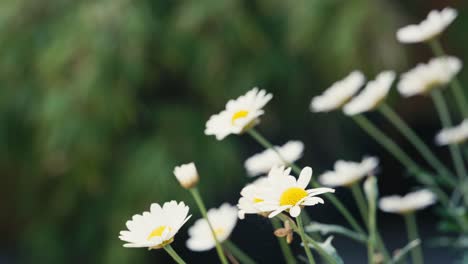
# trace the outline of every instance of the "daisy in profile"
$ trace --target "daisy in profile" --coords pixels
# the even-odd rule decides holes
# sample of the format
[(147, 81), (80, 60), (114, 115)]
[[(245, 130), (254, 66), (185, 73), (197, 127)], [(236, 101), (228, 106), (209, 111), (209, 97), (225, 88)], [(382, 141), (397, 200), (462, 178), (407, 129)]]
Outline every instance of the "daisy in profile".
[(406, 214), (419, 210), (423, 209), (435, 203), (436, 201), (436, 197), (434, 193), (426, 189), (421, 190), (409, 193), (404, 196), (395, 195), (383, 197), (379, 200), (379, 207), (382, 211), (390, 213)]
[[(221, 243), (229, 237), (235, 226), (237, 221), (238, 211), (236, 207), (226, 203), (225, 203), (219, 208), (214, 208), (207, 211), (208, 218), (216, 235), (217, 240)], [(186, 243), (188, 248), (193, 251), (206, 251), (216, 247), (216, 242), (214, 239), (207, 221), (203, 218), (196, 221), (194, 225), (188, 229), (189, 237)]]
[(264, 202), (263, 196), (269, 187), (269, 183), (267, 177), (261, 177), (244, 187), (241, 191), (241, 198), (239, 199), (237, 207), (239, 208), (238, 215), (239, 219), (244, 219), (246, 214), (261, 214), (269, 212), (264, 212), (258, 207), (259, 203)]
[(126, 225), (129, 230), (121, 231), (119, 238), (127, 243), (123, 247), (143, 247), (151, 249), (157, 249), (165, 247), (172, 243), (176, 234), (179, 230), (191, 216), (188, 216), (189, 207), (182, 202), (170, 201), (172, 202), (166, 202), (162, 207), (156, 203), (151, 204), (150, 211), (134, 215), (131, 220), (127, 221)]
[(282, 146), (275, 146), (275, 148), (281, 155), (284, 160), (283, 161), (275, 151), (271, 149), (267, 149), (260, 153), (256, 154), (245, 161), (244, 165), (247, 171), (250, 176), (256, 176), (260, 174), (268, 173), (272, 167), (277, 166), (283, 165), (287, 165), (293, 163), (302, 157), (302, 155), (304, 148), (304, 144), (300, 141), (289, 141)]
[(468, 138), (468, 119), (465, 119), (462, 123), (457, 126), (449, 128), (442, 129), (436, 136), (436, 142), (438, 145), (442, 145), (459, 144), (464, 143)]
[(429, 41), (435, 38), (439, 35), (454, 21), (457, 16), (457, 10), (447, 7), (440, 11), (436, 10), (432, 10), (428, 15), (426, 19), (419, 24), (415, 25), (409, 25), (402, 28), (398, 30), (396, 35), (398, 40), (403, 43), (416, 43)]
[(323, 199), (315, 196), (325, 193), (333, 193), (335, 189), (324, 188), (307, 189), (312, 176), (312, 169), (309, 167), (305, 167), (301, 172), (298, 179), (290, 175), (291, 168), (286, 169), (282, 166), (272, 168), (267, 179), (269, 185), (265, 192), (260, 194), (264, 201), (258, 203), (260, 210), (266, 212), (271, 212), (268, 217), (271, 218), (286, 210), (293, 217), (297, 217), (300, 215), (301, 209), (306, 206), (312, 206), (320, 203), (324, 203)]
[(366, 86), (362, 91), (343, 107), (343, 110), (345, 114), (350, 116), (364, 113), (372, 110), (378, 107), (387, 95), (390, 89), (395, 78), (395, 73), (392, 71), (386, 71), (380, 73), (375, 80), (368, 82)]
[(191, 163), (185, 164), (178, 166), (175, 167), (173, 172), (182, 187), (186, 189), (190, 189), (194, 187), (198, 183), (199, 179), (199, 176), (195, 165), (192, 161)]
[(420, 94), (426, 94), (434, 89), (442, 87), (448, 84), (461, 69), (462, 63), (458, 58), (450, 56), (444, 56), (431, 59), (428, 64), (418, 64), (416, 67), (402, 75), (397, 86), (398, 90), (403, 97), (408, 97)]
[(322, 185), (332, 187), (346, 186), (350, 186), (357, 182), (361, 179), (369, 175), (374, 173), (378, 166), (378, 159), (374, 157), (366, 157), (360, 162), (356, 162), (339, 160), (335, 162), (333, 171), (328, 171), (319, 176), (318, 180)]
[(310, 108), (312, 112), (328, 112), (339, 108), (345, 104), (359, 89), (365, 82), (365, 78), (363, 74), (359, 71), (353, 71), (346, 77), (342, 80), (336, 82), (330, 87), (321, 95), (314, 97), (311, 102)]
[(267, 94), (265, 90), (260, 90), (255, 87), (244, 95), (241, 96), (235, 100), (229, 100), (226, 105), (226, 108), (218, 114), (211, 116), (206, 124), (205, 133), (207, 135), (213, 135), (220, 141), (230, 134), (240, 134), (259, 123), (259, 118), (264, 112), (262, 108), (272, 99), (272, 94)]

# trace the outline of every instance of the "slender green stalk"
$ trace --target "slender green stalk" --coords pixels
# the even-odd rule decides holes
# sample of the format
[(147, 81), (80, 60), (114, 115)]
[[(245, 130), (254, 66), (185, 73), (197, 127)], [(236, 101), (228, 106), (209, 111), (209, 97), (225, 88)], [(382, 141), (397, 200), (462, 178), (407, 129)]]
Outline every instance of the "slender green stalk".
[(196, 202), (203, 217), (206, 220), (211, 231), (214, 239), (216, 243), (216, 250), (221, 263), (225, 264), (229, 264), (225, 256), (221, 246), (217, 238), (214, 230), (208, 218), (206, 208), (198, 190), (195, 186), (194, 188), (189, 189)]
[(303, 243), (305, 252), (309, 263), (314, 264), (315, 264), (315, 262), (312, 254), (308, 245), (309, 244), (304, 231), (302, 220), (301, 216), (299, 215), (300, 216), (296, 217), (299, 235), (300, 235), (302, 242)]
[[(404, 217), (407, 229), (409, 242), (419, 239), (419, 235), (418, 234), (416, 221), (414, 213), (409, 213), (404, 215)], [(413, 249), (411, 253), (412, 260), (413, 264), (423, 264), (423, 256), (422, 252), (421, 245), (419, 245)]]
[(453, 178), (454, 176), (446, 166), (434, 155), (430, 149), (424, 142), (400, 117), (392, 108), (387, 105), (388, 104), (383, 103), (379, 109), (379, 110), (408, 140), (419, 152), (429, 165), (431, 165), (440, 176), (444, 177), (446, 181), (452, 185), (452, 187), (458, 186), (456, 182)]
[[(291, 250), (291, 249), (287, 243), (286, 239), (281, 237), (277, 237), (283, 256), (287, 264), (294, 264), (297, 262), (296, 261)], [(280, 228), (282, 228), (281, 224), (279, 220), (275, 218), (274, 217), (271, 221), (274, 229), (276, 230)]]
[(181, 264), (186, 264), (186, 263), (176, 252), (171, 246), (171, 245), (167, 244), (169, 245), (167, 245), (163, 247), (166, 252), (173, 258), (176, 263)]
[[(436, 107), (438, 113), (442, 124), (444, 128), (451, 127), (452, 123), (448, 109), (448, 108), (441, 92), (437, 88), (431, 92), (432, 98)], [(466, 168), (464, 164), (461, 150), (459, 145), (451, 144), (450, 143), (449, 148), (457, 174), (459, 178), (462, 183), (467, 179), (467, 173)]]
[(368, 224), (367, 217), (368, 213), (367, 212), (368, 210), (366, 205), (365, 198), (359, 186), (359, 184), (354, 184), (351, 186), (351, 190), (355, 200), (357, 204), (362, 218), (366, 224), (367, 225)]
[(377, 241), (376, 216), (376, 197), (369, 197), (368, 202), (368, 230), (369, 234), (368, 241), (368, 262), (369, 264), (373, 264), (374, 262), (374, 258), (375, 246)]
[[(346, 208), (337, 198), (330, 194), (326, 193), (324, 195), (337, 209), (345, 218), (355, 231), (360, 233), (365, 234), (364, 230), (362, 229), (352, 215)], [(273, 146), (273, 145), (258, 132), (252, 128), (252, 129), (248, 130), (248, 133), (265, 148), (267, 149), (269, 148), (274, 150), (280, 158), (284, 161), (284, 159), (281, 155)], [(295, 173), (300, 174), (301, 170), (295, 163), (290, 164), (292, 168)], [(312, 180), (312, 185), (314, 188), (321, 187), (316, 181)]]
[(266, 149), (272, 149), (278, 156), (284, 164), (291, 166), (291, 167), (295, 173), (299, 174), (301, 171), (300, 167), (293, 163), (288, 162), (274, 146), (265, 138), (258, 132), (253, 128), (252, 128), (247, 131), (257, 142), (258, 142)]
[(240, 263), (247, 264), (255, 264), (257, 263), (253, 260), (232, 242), (228, 240), (224, 240), (223, 244), (229, 252), (233, 254), (240, 262)]
[[(456, 77), (455, 76), (451, 82), (451, 91), (456, 101), (458, 107), (463, 116), (466, 118), (468, 117), (468, 107), (464, 93), (460, 83)], [(443, 56), (446, 54), (445, 53), (440, 43), (436, 38), (429, 43), (431, 48), (433, 52), (436, 56)]]

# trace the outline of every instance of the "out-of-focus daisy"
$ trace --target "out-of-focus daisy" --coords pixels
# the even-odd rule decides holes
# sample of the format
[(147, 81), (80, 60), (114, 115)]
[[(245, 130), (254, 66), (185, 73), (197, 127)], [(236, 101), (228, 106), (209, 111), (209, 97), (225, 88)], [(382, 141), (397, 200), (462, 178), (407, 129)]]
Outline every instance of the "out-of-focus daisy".
[(310, 107), (311, 111), (316, 112), (326, 112), (334, 110), (339, 108), (345, 104), (359, 89), (365, 82), (365, 78), (363, 74), (359, 71), (353, 71), (346, 77), (342, 80), (336, 82), (330, 87), (322, 94), (313, 98)]
[[(209, 220), (216, 235), (217, 240), (221, 243), (229, 237), (236, 224), (237, 220), (238, 211), (236, 207), (226, 203), (219, 208), (210, 209), (207, 214)], [(189, 228), (188, 232), (190, 236), (186, 243), (188, 248), (194, 251), (204, 251), (209, 250), (215, 247), (216, 243), (207, 221), (203, 218), (198, 220), (197, 220), (193, 226)]]
[(402, 28), (397, 31), (397, 38), (400, 42), (405, 43), (416, 43), (428, 41), (436, 37), (444, 31), (454, 20), (457, 16), (457, 10), (447, 7), (440, 11), (436, 10), (431, 10), (426, 19), (416, 25), (409, 25)]
[(281, 155), (284, 160), (284, 162), (273, 149), (268, 149), (260, 153), (256, 154), (245, 161), (244, 165), (247, 171), (250, 176), (256, 176), (260, 174), (268, 173), (272, 167), (277, 166), (283, 165), (287, 165), (293, 163), (302, 157), (302, 155), (304, 148), (304, 144), (300, 141), (290, 141), (282, 146), (275, 146), (275, 148)]
[(199, 179), (198, 173), (195, 165), (192, 161), (191, 163), (185, 164), (178, 166), (175, 167), (174, 172), (173, 172), (182, 187), (189, 189), (193, 187), (198, 183)]
[(397, 87), (399, 92), (404, 96), (407, 97), (413, 96), (419, 94), (427, 94), (433, 89), (444, 86), (449, 83), (452, 79), (461, 69), (462, 63), (458, 58), (450, 56), (443, 56), (441, 57), (433, 58), (426, 64), (421, 63), (411, 70), (401, 75), (401, 77)]
[(436, 136), (436, 142), (439, 146), (440, 145), (459, 144), (465, 142), (468, 138), (468, 119), (465, 119), (462, 123), (457, 126), (449, 128), (442, 129)]
[(239, 208), (238, 215), (239, 219), (244, 219), (246, 214), (259, 214), (263, 213), (258, 206), (258, 204), (264, 201), (263, 196), (267, 189), (269, 185), (267, 177), (261, 177), (249, 184), (242, 189), (241, 194), (241, 198), (239, 199), (237, 207)]
[(173, 242), (175, 234), (177, 233), (182, 226), (191, 216), (187, 216), (189, 209), (183, 202), (178, 203), (174, 201), (164, 203), (163, 207), (156, 203), (151, 204), (150, 211), (148, 212), (143, 212), (142, 215), (137, 214), (132, 217), (132, 220), (127, 221), (126, 225), (129, 230), (121, 231), (119, 238), (128, 243), (124, 244), (124, 247), (146, 247), (152, 249), (156, 249), (161, 248)]
[(392, 84), (395, 79), (395, 73), (392, 71), (386, 71), (380, 73), (375, 79), (367, 83), (366, 87), (362, 91), (343, 107), (343, 110), (345, 114), (350, 116), (363, 113), (374, 109), (384, 100), (387, 95)]
[(299, 216), (302, 207), (315, 205), (319, 203), (324, 203), (324, 199), (315, 196), (325, 193), (334, 192), (334, 189), (324, 188), (306, 189), (312, 177), (312, 169), (309, 167), (305, 167), (301, 172), (298, 179), (290, 175), (291, 168), (286, 169), (283, 167), (273, 167), (270, 172), (267, 179), (269, 185), (265, 193), (261, 194), (264, 201), (258, 203), (258, 207), (265, 212), (270, 212), (269, 217), (271, 218), (284, 211), (288, 211), (291, 216), (295, 217)]
[(379, 200), (379, 206), (381, 210), (386, 212), (404, 214), (408, 213), (428, 207), (436, 202), (436, 198), (435, 194), (430, 191), (426, 189), (421, 190), (409, 193), (404, 196), (395, 195), (383, 197)]
[(272, 94), (267, 94), (265, 90), (260, 90), (255, 87), (244, 95), (234, 100), (229, 100), (225, 109), (218, 114), (212, 115), (206, 124), (205, 133), (207, 135), (214, 135), (220, 141), (230, 134), (239, 134), (254, 126), (259, 122), (259, 117), (265, 112), (261, 109), (272, 99)]
[(378, 165), (378, 159), (374, 157), (366, 157), (360, 162), (356, 162), (339, 160), (335, 162), (333, 171), (328, 171), (319, 176), (318, 180), (322, 185), (327, 186), (333, 187), (344, 186), (349, 186), (370, 174), (374, 173)]

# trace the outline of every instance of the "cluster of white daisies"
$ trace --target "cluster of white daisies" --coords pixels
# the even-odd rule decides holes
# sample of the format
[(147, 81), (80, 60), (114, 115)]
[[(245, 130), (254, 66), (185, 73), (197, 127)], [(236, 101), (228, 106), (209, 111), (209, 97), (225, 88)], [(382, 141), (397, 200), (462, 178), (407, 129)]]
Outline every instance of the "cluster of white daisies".
[[(378, 159), (374, 157), (366, 157), (360, 162), (337, 160), (333, 169), (318, 176), (316, 188), (310, 188), (313, 170), (309, 167), (304, 167), (296, 178), (291, 173), (291, 166), (303, 156), (304, 144), (299, 141), (290, 141), (281, 146), (273, 146), (247, 159), (244, 164), (249, 177), (260, 176), (241, 190), (237, 207), (224, 203), (220, 207), (208, 210), (206, 217), (198, 220), (188, 229), (189, 238), (186, 243), (187, 247), (194, 251), (209, 250), (228, 239), (236, 224), (238, 219), (244, 219), (246, 214), (253, 214), (271, 218), (283, 213), (297, 219), (305, 207), (325, 203), (318, 195), (336, 192), (332, 188), (353, 186), (369, 175), (374, 175), (378, 166)], [(377, 109), (385, 99), (396, 78), (396, 73), (392, 71), (383, 71), (366, 84), (366, 77), (359, 71), (353, 71), (345, 78), (335, 83), (322, 94), (313, 98), (310, 107), (312, 112), (325, 112), (340, 109), (347, 115), (354, 116)], [(152, 249), (163, 248), (172, 243), (176, 234), (189, 219), (189, 207), (182, 202), (171, 201), (160, 205), (156, 203), (152, 204), (149, 211), (134, 215), (126, 224), (128, 230), (120, 232), (120, 239), (126, 242), (125, 247), (146, 247)], [(223, 111), (210, 117), (206, 124), (205, 135), (213, 135), (220, 141), (231, 134), (240, 134), (252, 131), (264, 113), (264, 108), (273, 96), (264, 90), (254, 88), (235, 100), (228, 101)], [(438, 89), (447, 85), (462, 68), (461, 60), (451, 56), (442, 56), (418, 65), (413, 69), (401, 75), (397, 88), (400, 94), (405, 97), (429, 93), (434, 89)], [(447, 8), (441, 11), (431, 11), (426, 20), (417, 25), (411, 25), (398, 30), (397, 37), (399, 41), (405, 43), (428, 42), (437, 37), (457, 16), (455, 9)], [(426, 188), (403, 196), (389, 196), (380, 199), (379, 206), (382, 211), (394, 213), (407, 214), (426, 207), (436, 202), (436, 196)], [(468, 139), (468, 120), (464, 120), (459, 126), (443, 129), (436, 137), (436, 142), (441, 145), (460, 144)], [(184, 188), (193, 190), (199, 182), (199, 175), (193, 162), (175, 168), (174, 173), (178, 181)]]

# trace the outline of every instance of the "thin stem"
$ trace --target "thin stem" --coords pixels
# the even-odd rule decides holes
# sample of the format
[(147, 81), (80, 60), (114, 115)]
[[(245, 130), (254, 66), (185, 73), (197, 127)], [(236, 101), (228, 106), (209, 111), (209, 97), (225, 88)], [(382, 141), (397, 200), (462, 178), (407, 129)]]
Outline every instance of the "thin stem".
[(315, 264), (315, 262), (312, 254), (308, 245), (308, 241), (307, 241), (305, 233), (303, 227), (302, 219), (300, 215), (297, 217), (296, 217), (299, 235), (300, 235), (302, 242), (303, 243), (305, 252), (309, 263), (314, 264)]
[(368, 203), (368, 230), (369, 234), (368, 241), (368, 262), (369, 264), (373, 264), (374, 262), (374, 257), (375, 247), (377, 240), (376, 216), (376, 197), (370, 197), (367, 199)]
[(224, 240), (223, 244), (227, 249), (230, 252), (241, 262), (239, 263), (251, 264), (255, 264), (257, 263), (253, 260), (232, 242), (228, 240)]
[(387, 105), (388, 104), (383, 103), (379, 109), (379, 110), (408, 140), (418, 151), (427, 162), (430, 165), (437, 171), (439, 175), (443, 176), (449, 184), (450, 183), (454, 188), (457, 184), (453, 178), (453, 175), (450, 171), (432, 152), (429, 148), (424, 142), (400, 117), (392, 108)]
[[(404, 215), (405, 222), (407, 229), (409, 242), (419, 239), (419, 235), (418, 234), (416, 221), (414, 213), (409, 213)], [(423, 256), (422, 252), (421, 245), (419, 245), (413, 249), (411, 253), (412, 260), (413, 264), (423, 264)]]
[(358, 184), (354, 184), (351, 186), (351, 190), (355, 200), (357, 204), (362, 218), (366, 224), (367, 225), (368, 224), (367, 217), (367, 210), (368, 210), (366, 205), (365, 198)]
[(211, 231), (214, 239), (216, 243), (216, 250), (221, 263), (225, 264), (229, 264), (224, 254), (221, 246), (217, 238), (214, 230), (208, 218), (206, 208), (203, 202), (199, 192), (197, 188), (195, 187), (190, 189), (189, 189), (196, 202), (203, 217), (206, 220)]
[[(438, 113), (442, 124), (444, 128), (452, 127), (452, 123), (448, 109), (448, 108), (441, 92), (437, 88), (431, 92), (432, 98), (436, 107)], [(463, 161), (461, 149), (460, 149), (459, 145), (453, 144), (449, 144), (449, 148), (457, 174), (462, 183), (467, 177), (467, 172)]]
[[(454, 77), (451, 82), (451, 91), (455, 99), (460, 112), (461, 112), (464, 117), (467, 118), (468, 116), (468, 107), (464, 93), (460, 83), (456, 77)], [(442, 56), (446, 55), (440, 43), (437, 39), (435, 39), (430, 42), (429, 43), (431, 48), (433, 52), (436, 56)]]
[(274, 151), (285, 165), (291, 166), (291, 167), (295, 173), (299, 174), (301, 171), (300, 167), (293, 163), (288, 162), (276, 148), (265, 138), (258, 132), (253, 128), (252, 128), (247, 131), (249, 134), (251, 136), (258, 142), (266, 149), (270, 149)]
[(186, 264), (186, 263), (176, 252), (171, 246), (171, 245), (167, 244), (169, 245), (167, 245), (163, 247), (166, 252), (173, 258), (176, 263), (181, 264)]
[[(282, 253), (287, 264), (294, 264), (297, 262), (296, 261), (291, 250), (291, 249), (287, 243), (286, 239), (281, 237), (277, 237)], [(274, 217), (271, 221), (274, 229), (276, 230), (280, 228), (282, 228), (281, 224), (279, 220), (275, 218)]]

